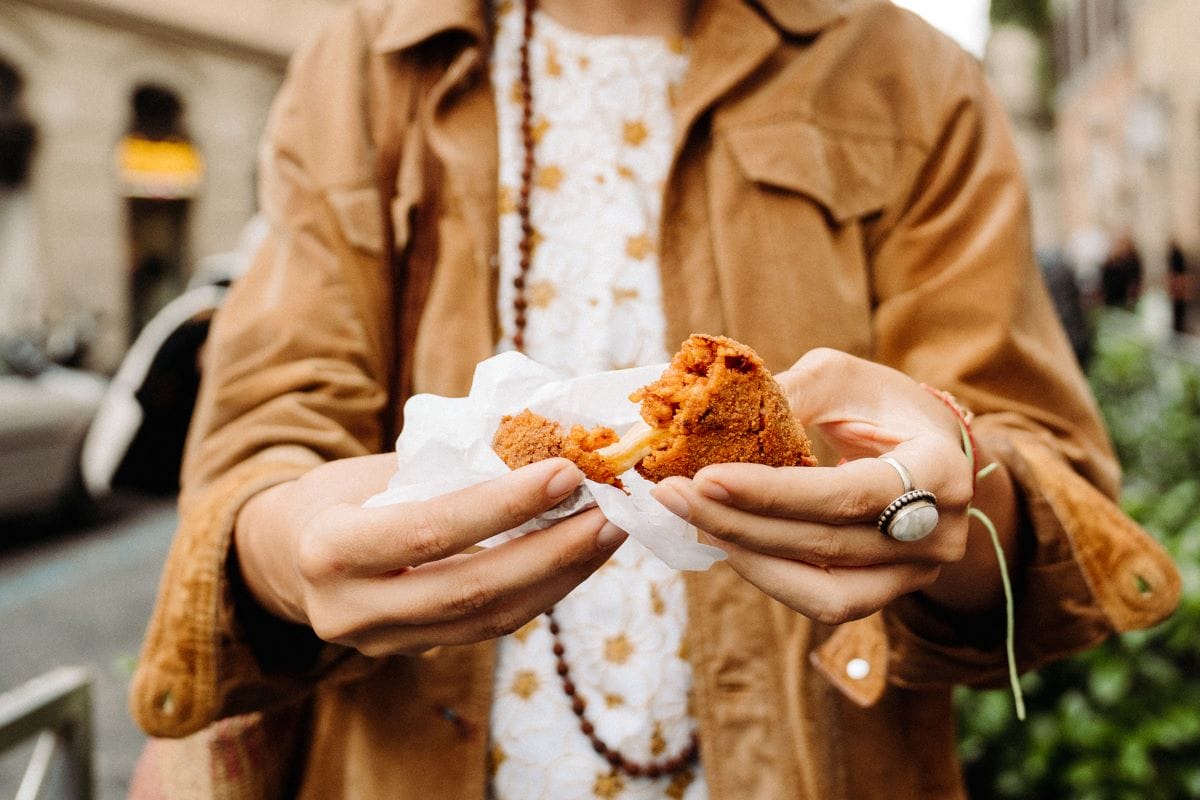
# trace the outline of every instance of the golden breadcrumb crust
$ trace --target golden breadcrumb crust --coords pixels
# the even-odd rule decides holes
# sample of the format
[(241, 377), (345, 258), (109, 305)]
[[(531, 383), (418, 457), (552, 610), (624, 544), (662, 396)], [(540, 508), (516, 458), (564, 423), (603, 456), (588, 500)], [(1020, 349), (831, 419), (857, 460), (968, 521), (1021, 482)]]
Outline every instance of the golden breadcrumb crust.
[(590, 480), (625, 488), (607, 460), (595, 451), (618, 440), (614, 430), (600, 426), (589, 430), (578, 424), (565, 433), (562, 425), (525, 409), (521, 413), (503, 417), (493, 440), (493, 449), (510, 468), (515, 469), (543, 459), (561, 456), (573, 461)]
[(749, 462), (777, 466), (809, 466), (817, 464), (802, 426), (791, 414), (784, 392), (754, 350), (729, 338), (697, 334), (685, 341), (660, 379), (633, 393), (631, 400), (642, 403), (641, 417), (654, 428), (668, 428), (670, 436), (636, 466), (638, 472), (655, 483), (673, 475), (691, 477), (703, 467), (714, 463)]
[[(653, 449), (634, 466), (640, 474), (654, 483), (674, 475), (691, 477), (704, 466), (717, 463), (746, 462), (778, 466), (809, 466), (817, 464), (802, 426), (792, 417), (784, 392), (754, 350), (729, 338), (695, 334), (685, 341), (660, 379), (634, 392), (629, 400), (641, 403), (641, 415), (652, 430)], [(493, 450), (513, 469), (547, 458), (562, 456), (572, 460), (590, 479), (624, 488), (618, 476), (617, 459), (598, 451), (619, 441), (614, 430), (599, 426), (589, 431), (577, 424), (565, 433), (562, 425), (528, 410), (503, 418), (493, 440)]]

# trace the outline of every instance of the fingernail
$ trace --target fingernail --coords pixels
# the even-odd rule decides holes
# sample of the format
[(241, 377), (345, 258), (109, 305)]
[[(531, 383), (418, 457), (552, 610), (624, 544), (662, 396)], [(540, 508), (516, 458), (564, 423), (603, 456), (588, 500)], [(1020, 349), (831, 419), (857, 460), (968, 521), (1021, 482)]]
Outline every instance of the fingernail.
[(583, 474), (576, 466), (563, 466), (546, 484), (547, 495), (552, 499), (557, 501), (567, 496), (580, 484)]
[(686, 520), (690, 514), (690, 508), (684, 497), (673, 487), (669, 485), (660, 485), (651, 493), (656, 500), (674, 514)]
[(626, 532), (610, 522), (606, 522), (597, 534), (596, 539), (596, 544), (598, 549), (605, 550), (611, 549), (619, 545), (625, 540), (627, 536)]
[(706, 478), (702, 478), (694, 482), (699, 493), (709, 499), (719, 502), (725, 503), (729, 501), (731, 496), (728, 490), (720, 484)]

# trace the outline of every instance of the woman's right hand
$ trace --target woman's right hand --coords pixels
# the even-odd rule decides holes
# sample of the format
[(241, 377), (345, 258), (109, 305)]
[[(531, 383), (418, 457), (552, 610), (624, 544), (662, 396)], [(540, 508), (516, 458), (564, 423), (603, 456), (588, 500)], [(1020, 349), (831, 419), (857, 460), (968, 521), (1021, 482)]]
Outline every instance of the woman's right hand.
[(565, 458), (538, 462), (478, 485), (433, 499), (365, 509), (361, 502), (383, 489), (395, 468), (395, 455), (385, 454), (329, 462), (298, 478), (256, 494), (238, 514), (233, 541), (244, 580), (255, 598), (277, 617), (310, 626), (321, 639), (352, 647), (369, 656), (419, 653), (436, 646), (473, 643), (510, 633), (557, 602), (607, 560), (626, 535), (593, 509), (493, 547), (465, 552), (493, 535), (515, 527), (556, 505), (580, 484), (583, 474)]

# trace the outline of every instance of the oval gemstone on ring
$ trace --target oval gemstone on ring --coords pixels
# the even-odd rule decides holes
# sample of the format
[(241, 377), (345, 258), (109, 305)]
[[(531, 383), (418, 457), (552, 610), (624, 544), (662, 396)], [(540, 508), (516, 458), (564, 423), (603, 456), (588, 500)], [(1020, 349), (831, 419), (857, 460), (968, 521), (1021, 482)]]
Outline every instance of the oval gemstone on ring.
[(909, 542), (920, 540), (933, 531), (937, 524), (939, 516), (936, 506), (925, 500), (919, 500), (903, 507), (894, 515), (887, 525), (885, 533), (898, 541)]
[[(936, 495), (927, 490), (912, 490), (901, 495), (891, 502), (880, 515), (877, 521), (877, 528), (884, 534), (898, 541), (915, 541), (929, 534), (936, 526), (938, 519)], [(897, 525), (901, 520), (905, 520), (902, 524)]]

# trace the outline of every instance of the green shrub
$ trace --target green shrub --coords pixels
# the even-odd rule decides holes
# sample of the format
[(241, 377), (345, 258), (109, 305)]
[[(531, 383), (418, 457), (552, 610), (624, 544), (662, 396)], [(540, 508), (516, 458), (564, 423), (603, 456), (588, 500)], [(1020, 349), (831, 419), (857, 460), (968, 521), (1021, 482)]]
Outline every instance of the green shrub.
[(1153, 629), (1115, 637), (1096, 649), (1022, 678), (1028, 713), (1025, 723), (1017, 721), (1008, 692), (960, 690), (956, 697), (960, 730), (960, 750), (972, 798), (1069, 798), (1083, 800), (1170, 800), (1200, 797), (1200, 367), (1182, 357), (1159, 351), (1145, 341), (1126, 317), (1109, 315), (1100, 320), (1096, 356), (1088, 375), (1125, 471), (1124, 509), (1167, 547), (1183, 574), (1184, 592), (1180, 607), (1170, 619)]

